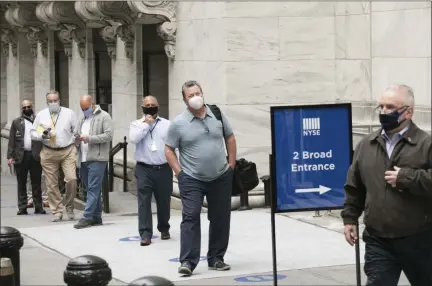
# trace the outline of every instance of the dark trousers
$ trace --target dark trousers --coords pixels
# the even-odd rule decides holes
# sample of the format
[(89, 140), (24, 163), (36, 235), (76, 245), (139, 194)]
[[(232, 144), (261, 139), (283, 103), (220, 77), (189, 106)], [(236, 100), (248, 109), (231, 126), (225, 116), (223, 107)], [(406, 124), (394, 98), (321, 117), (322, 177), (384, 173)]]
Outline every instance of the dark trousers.
[(397, 286), (402, 271), (404, 272), (409, 281), (412, 286), (423, 286), (432, 285), (432, 230), (430, 231), (402, 238), (382, 238), (371, 235), (366, 229), (362, 236), (366, 246), (364, 271), (367, 276), (367, 285), (374, 286)]
[(178, 180), (182, 204), (181, 240), (180, 263), (189, 262), (193, 269), (199, 264), (201, 249), (201, 232), (200, 217), (204, 196), (206, 196), (208, 205), (209, 235), (209, 241), (207, 257), (208, 264), (210, 265), (219, 260), (223, 261), (224, 256), (228, 247), (230, 228), (231, 206), (232, 183), (233, 171), (231, 167), (227, 172), (214, 181), (208, 182), (199, 181), (181, 171)]
[(153, 235), (153, 225), (151, 203), (153, 193), (155, 198), (157, 207), (157, 217), (158, 221), (157, 228), (160, 232), (168, 232), (170, 228), (169, 219), (170, 221), (170, 211), (171, 195), (173, 191), (173, 174), (172, 170), (168, 164), (158, 167), (146, 166), (140, 163), (136, 163), (136, 178), (138, 201), (138, 215), (139, 233), (142, 238), (151, 238)]
[(18, 191), (18, 206), (19, 210), (25, 210), (27, 207), (27, 186), (28, 174), (30, 171), (30, 175), (32, 190), (32, 195), (34, 204), (36, 208), (43, 209), (42, 202), (41, 180), (42, 174), (42, 168), (40, 162), (35, 160), (32, 155), (31, 151), (25, 151), (23, 159), (21, 163), (15, 165), (15, 171), (17, 179)]

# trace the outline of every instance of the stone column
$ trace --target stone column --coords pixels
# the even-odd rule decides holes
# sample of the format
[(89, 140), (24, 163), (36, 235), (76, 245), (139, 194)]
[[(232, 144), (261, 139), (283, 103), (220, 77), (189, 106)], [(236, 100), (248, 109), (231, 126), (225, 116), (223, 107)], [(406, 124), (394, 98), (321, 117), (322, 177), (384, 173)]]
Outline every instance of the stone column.
[(21, 114), (21, 109), (20, 107), (22, 100), (27, 99), (34, 101), (34, 71), (33, 60), (29, 46), (25, 35), (22, 33), (10, 31), (11, 43), (9, 46), (9, 55), (6, 62), (7, 82), (6, 90), (7, 88), (7, 121), (10, 122)]
[(55, 89), (55, 52), (54, 33), (51, 31), (43, 29), (34, 30), (32, 37), (32, 43), (31, 47), (34, 58), (35, 89), (35, 98), (34, 105), (36, 111), (39, 111), (46, 107), (46, 94), (48, 90)]
[[(114, 119), (114, 133), (113, 146), (123, 140), (124, 135), (128, 137), (128, 132), (130, 123), (138, 118), (137, 107), (141, 105), (141, 100), (143, 93), (142, 49), (141, 51), (142, 41), (142, 25), (132, 25), (120, 28), (120, 37), (117, 37), (116, 44), (116, 57), (112, 59), (112, 114)], [(128, 144), (128, 157), (133, 159), (134, 149), (134, 144)]]
[(0, 41), (1, 54), (0, 69), (0, 93), (1, 111), (0, 109), (1, 115), (1, 125), (0, 127), (2, 130), (7, 122), (7, 67), (7, 58), (6, 53), (9, 53), (9, 46), (8, 44), (4, 44), (3, 41)]

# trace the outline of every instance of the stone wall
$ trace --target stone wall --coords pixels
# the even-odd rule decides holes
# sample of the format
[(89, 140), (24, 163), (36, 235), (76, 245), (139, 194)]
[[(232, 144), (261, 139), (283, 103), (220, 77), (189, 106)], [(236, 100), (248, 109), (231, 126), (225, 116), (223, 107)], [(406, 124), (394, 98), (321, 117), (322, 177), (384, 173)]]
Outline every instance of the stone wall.
[(408, 84), (414, 88), (417, 106), (415, 120), (424, 128), (430, 129), (431, 25), (431, 2), (378, 2), (364, 1), (342, 2), (257, 2), (184, 2), (179, 3), (177, 17), (176, 61), (170, 66), (170, 119), (184, 110), (180, 88), (183, 81), (195, 79), (202, 83), (205, 98), (208, 103), (217, 103), (229, 116), (237, 136), (238, 156), (253, 160), (258, 164), (260, 174), (268, 173), (268, 155), (271, 151), (270, 106), (280, 105), (344, 101), (353, 102), (353, 120), (355, 124), (366, 124), (377, 123), (374, 111), (377, 96), (388, 85), (394, 82)]

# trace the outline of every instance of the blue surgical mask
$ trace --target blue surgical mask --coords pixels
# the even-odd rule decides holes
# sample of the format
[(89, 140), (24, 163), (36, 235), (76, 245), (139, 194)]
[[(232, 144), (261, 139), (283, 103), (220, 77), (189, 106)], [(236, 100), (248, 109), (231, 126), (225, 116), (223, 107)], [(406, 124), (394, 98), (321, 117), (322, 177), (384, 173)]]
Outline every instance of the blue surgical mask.
[(93, 110), (94, 111), (92, 107), (88, 108), (87, 110), (83, 111), (84, 115), (87, 119), (89, 117), (93, 114)]

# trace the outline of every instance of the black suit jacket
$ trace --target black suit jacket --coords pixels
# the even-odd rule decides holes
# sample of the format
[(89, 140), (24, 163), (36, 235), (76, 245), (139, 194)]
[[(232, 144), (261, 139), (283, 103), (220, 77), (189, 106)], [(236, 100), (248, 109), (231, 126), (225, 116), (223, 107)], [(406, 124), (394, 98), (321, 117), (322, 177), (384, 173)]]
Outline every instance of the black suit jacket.
[[(10, 128), (10, 132), (8, 146), (7, 159), (14, 159), (16, 164), (20, 164), (22, 162), (24, 155), (24, 146), (25, 126), (24, 117), (22, 116), (13, 120)], [(31, 149), (33, 157), (36, 161), (40, 161), (40, 152), (42, 148), (42, 142), (38, 141), (32, 140)]]

